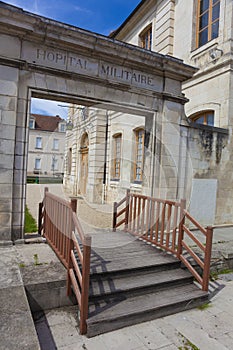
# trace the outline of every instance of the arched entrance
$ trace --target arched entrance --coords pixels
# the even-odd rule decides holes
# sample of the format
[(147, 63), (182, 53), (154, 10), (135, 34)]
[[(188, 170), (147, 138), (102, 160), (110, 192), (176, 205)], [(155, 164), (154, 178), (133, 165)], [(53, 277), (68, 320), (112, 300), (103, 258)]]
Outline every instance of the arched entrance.
[(89, 141), (88, 134), (86, 133), (84, 133), (81, 139), (80, 150), (81, 159), (80, 160), (81, 164), (80, 165), (80, 176), (79, 191), (81, 195), (86, 195), (86, 191), (88, 178), (88, 159)]
[[(183, 104), (187, 101), (181, 92), (181, 82), (191, 77), (195, 71), (192, 67), (183, 64), (181, 60), (161, 55), (100, 35), (93, 33), (26, 12), (19, 8), (0, 2), (0, 45), (1, 49), (0, 62), (0, 119), (1, 123), (0, 134), (1, 167), (0, 180), (0, 223), (0, 240), (13, 241), (23, 238), (26, 194), (26, 182), (28, 139), (28, 128), (30, 112), (30, 102), (32, 97), (42, 98), (88, 106), (97, 106), (112, 110), (123, 110), (133, 114), (145, 116), (146, 120), (146, 141), (151, 150), (147, 158), (154, 152), (155, 138), (151, 137), (154, 125), (163, 123), (164, 115), (179, 127), (180, 117), (183, 113)], [(153, 162), (145, 160), (145, 166), (152, 170)], [(160, 125), (156, 130), (166, 130), (166, 123), (162, 129)], [(153, 175), (149, 176), (151, 187), (153, 180)], [(174, 152), (174, 158), (178, 157)], [(168, 143), (172, 140), (170, 136)]]

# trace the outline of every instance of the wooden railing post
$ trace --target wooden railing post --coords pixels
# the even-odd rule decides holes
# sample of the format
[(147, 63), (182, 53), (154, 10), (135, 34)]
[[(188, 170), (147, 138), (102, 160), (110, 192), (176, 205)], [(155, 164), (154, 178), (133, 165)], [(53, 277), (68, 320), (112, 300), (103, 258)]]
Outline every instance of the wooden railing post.
[(177, 256), (179, 260), (182, 253), (182, 243), (184, 235), (184, 231), (183, 226), (185, 223), (185, 215), (184, 211), (186, 207), (186, 201), (185, 199), (181, 199), (180, 206), (180, 215), (179, 226), (178, 241)]
[(116, 230), (117, 216), (117, 202), (114, 202), (113, 205), (113, 232), (117, 231)]
[(43, 206), (43, 202), (41, 202), (39, 203), (38, 218), (38, 234), (41, 235), (42, 229), (42, 216)]
[(127, 231), (128, 230), (129, 214), (129, 201), (130, 189), (127, 189), (126, 194), (126, 204), (125, 219), (125, 226), (124, 231)]
[(46, 193), (50, 191), (49, 190), (48, 187), (45, 187), (44, 190), (44, 197), (43, 201), (44, 209), (44, 225), (43, 225), (44, 227), (43, 234), (47, 233), (46, 232), (47, 227), (46, 226), (47, 222), (46, 217), (47, 217), (46, 206)]
[(213, 232), (213, 228), (210, 226), (209, 226), (205, 229), (207, 230), (206, 241), (205, 254), (204, 261), (203, 280), (202, 290), (204, 291), (208, 291), (209, 281), (210, 270), (211, 254), (212, 246)]
[(73, 223), (73, 212), (76, 213), (77, 207), (77, 199), (73, 199), (75, 198), (71, 199), (71, 203), (70, 203), (72, 211), (70, 214), (70, 223), (68, 226), (68, 257), (67, 266), (68, 264), (67, 271), (67, 285), (66, 283), (67, 291), (67, 296), (70, 296), (71, 294), (71, 283), (70, 274), (69, 272), (71, 268), (72, 270), (71, 252), (74, 248), (74, 245), (72, 237)]
[(88, 315), (88, 309), (89, 289), (90, 269), (91, 244), (91, 238), (90, 236), (86, 236), (84, 241), (83, 244), (83, 267), (82, 276), (83, 280), (82, 281), (81, 302), (80, 319), (80, 333), (82, 334), (86, 334), (87, 330), (87, 326), (86, 322)]

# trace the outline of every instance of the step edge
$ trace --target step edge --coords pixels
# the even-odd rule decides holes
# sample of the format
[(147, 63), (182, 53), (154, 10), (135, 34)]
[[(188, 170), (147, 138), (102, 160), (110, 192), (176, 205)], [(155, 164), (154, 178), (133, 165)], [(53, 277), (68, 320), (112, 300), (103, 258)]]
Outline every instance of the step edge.
[[(145, 309), (140, 311), (135, 312), (131, 312), (126, 315), (120, 315), (112, 317), (104, 318), (105, 319), (100, 319), (95, 322), (95, 319), (92, 323), (92, 317), (88, 318), (87, 320), (87, 324), (95, 324), (100, 322), (104, 322), (107, 320), (110, 322), (114, 320), (116, 320), (127, 317), (128, 316), (139, 315), (146, 312), (150, 311), (150, 312), (158, 310), (162, 308), (169, 307), (171, 307), (175, 305), (178, 305), (187, 301), (188, 303), (193, 300), (197, 301), (199, 299), (208, 299), (208, 292), (202, 292), (202, 294), (197, 296), (194, 296), (186, 298), (183, 299), (178, 302), (174, 302), (160, 305), (149, 309)], [(94, 315), (93, 318), (95, 317)]]
[(177, 286), (177, 283), (179, 283), (179, 286), (182, 285), (192, 284), (193, 282), (193, 277), (191, 276), (187, 276), (185, 277), (181, 277), (171, 280), (169, 280), (157, 283), (151, 283), (146, 285), (142, 285), (135, 287), (131, 287), (127, 289), (122, 289), (114, 291), (110, 291), (103, 294), (89, 294), (89, 298), (97, 298), (103, 296), (117, 295), (123, 293), (130, 293), (130, 291), (138, 291), (141, 289), (148, 289), (153, 287), (157, 290), (163, 289), (163, 287), (169, 286), (169, 287), (173, 286)]

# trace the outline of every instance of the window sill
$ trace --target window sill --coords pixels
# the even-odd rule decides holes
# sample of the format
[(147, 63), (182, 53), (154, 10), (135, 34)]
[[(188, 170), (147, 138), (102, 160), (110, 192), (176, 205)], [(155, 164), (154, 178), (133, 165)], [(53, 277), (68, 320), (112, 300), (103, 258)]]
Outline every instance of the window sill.
[(142, 187), (142, 181), (139, 182), (138, 180), (138, 182), (134, 182), (130, 184), (130, 188), (134, 188), (141, 189)]
[(197, 48), (192, 51), (191, 50), (190, 58), (193, 59), (197, 57), (202, 54), (204, 54), (207, 50), (212, 49), (218, 45), (218, 38), (216, 38)]

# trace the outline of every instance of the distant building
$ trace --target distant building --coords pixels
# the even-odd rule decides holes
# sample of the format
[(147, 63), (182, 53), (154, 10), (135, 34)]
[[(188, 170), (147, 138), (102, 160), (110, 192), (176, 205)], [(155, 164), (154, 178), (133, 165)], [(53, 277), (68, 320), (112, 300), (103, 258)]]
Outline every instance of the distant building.
[(29, 122), (29, 138), (28, 159), (27, 174), (30, 175), (40, 174), (41, 175), (48, 175), (52, 176), (64, 173), (64, 162), (65, 140), (66, 124), (65, 120), (57, 116), (48, 116), (36, 114), (31, 114)]

